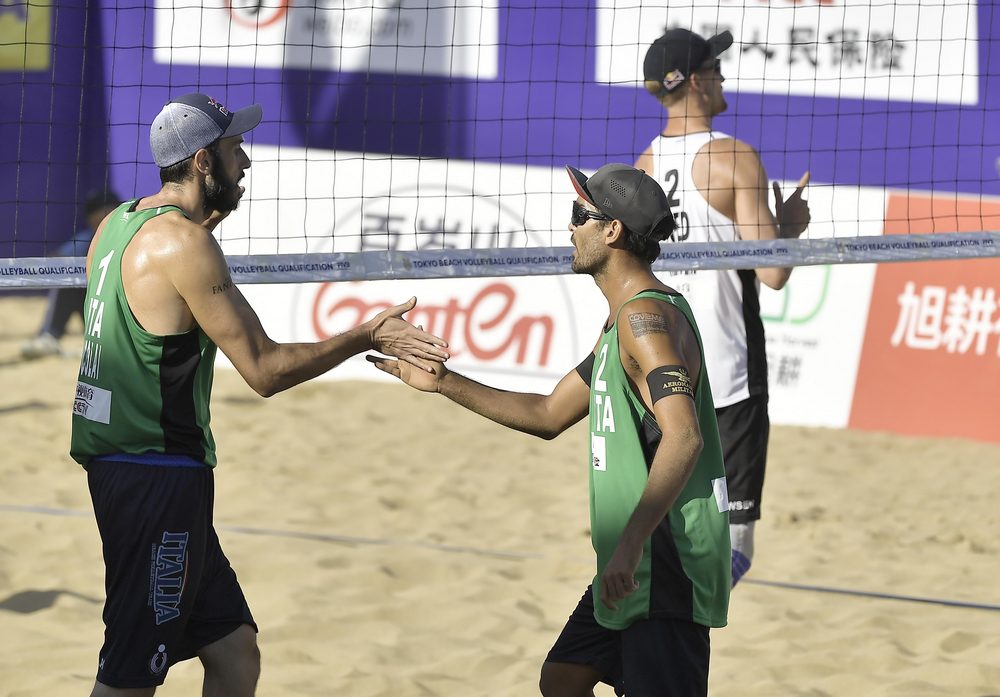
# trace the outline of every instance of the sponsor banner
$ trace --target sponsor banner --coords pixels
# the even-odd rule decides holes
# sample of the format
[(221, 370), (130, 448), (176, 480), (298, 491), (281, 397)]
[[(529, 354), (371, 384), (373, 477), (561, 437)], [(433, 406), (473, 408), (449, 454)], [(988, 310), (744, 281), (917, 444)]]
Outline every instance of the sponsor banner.
[(725, 0), (719, 2), (654, 0), (637, 3), (626, 0), (599, 0), (597, 26), (597, 81), (630, 86), (641, 82), (643, 60), (647, 47), (668, 28), (685, 27), (707, 37), (724, 30), (732, 31), (736, 43), (721, 57), (729, 91), (916, 102), (974, 104), (978, 102), (977, 3), (972, 1), (900, 0), (891, 3), (868, 0)]
[(809, 426), (844, 427), (848, 423), (862, 346), (868, 303), (875, 271), (873, 265), (837, 265), (796, 269), (783, 290), (777, 291), (761, 287), (761, 313), (764, 320), (770, 396), (769, 414), (773, 423)]
[[(760, 292), (761, 314), (765, 327), (770, 397), (769, 411), (772, 422), (779, 424), (834, 427), (845, 427), (850, 413), (875, 267), (868, 264), (797, 267), (782, 291), (775, 291), (762, 284)], [(821, 186), (809, 186), (806, 193), (814, 222), (806, 233), (809, 237), (827, 235), (848, 241), (856, 236), (869, 237), (880, 233), (885, 214), (886, 196), (884, 190)]]
[[(1000, 384), (1000, 258), (965, 261), (882, 265), (877, 268), (854, 402), (849, 423), (850, 427), (932, 436), (959, 436), (1000, 442), (1000, 430), (997, 426), (997, 389)], [(886, 234), (899, 234), (994, 229), (1000, 229), (1000, 200), (947, 195), (923, 196), (901, 194), (890, 197), (885, 229)]]
[[(573, 195), (563, 169), (451, 161), (365, 158), (356, 153), (302, 152), (255, 146), (248, 184), (248, 202), (221, 226), (222, 242), (228, 254), (255, 251), (356, 251), (368, 249), (424, 250), (457, 247), (467, 238), (485, 247), (492, 240), (505, 253), (553, 239), (565, 244), (570, 236), (565, 226)], [(386, 307), (416, 294), (421, 308), (414, 320), (448, 339), (457, 350), (451, 366), (477, 380), (507, 389), (546, 392), (591, 350), (609, 309), (590, 277), (553, 276), (251, 286), (245, 289), (271, 336), (284, 341), (314, 341), (355, 326)], [(874, 269), (868, 265), (800, 267), (781, 293), (762, 288), (761, 304), (767, 332), (772, 395), (771, 408), (774, 422), (842, 427), (847, 423)], [(809, 236), (848, 239), (879, 234), (885, 217), (885, 191), (816, 185), (807, 192), (814, 219)], [(383, 375), (359, 358), (326, 374), (330, 379), (381, 379)], [(312, 198), (307, 207), (301, 192), (333, 192), (333, 196)], [(685, 247), (666, 245), (665, 255)], [(451, 273), (450, 267), (436, 270), (442, 277)]]
[(407, 0), (388, 2), (314, 0), (301, 3), (288, 0), (260, 0), (253, 2), (234, 0), (194, 3), (181, 0), (156, 0), (154, 59), (159, 63), (259, 68), (291, 68), (345, 72), (411, 74), (486, 79), (497, 78), (498, 8), (488, 7), (466, 0), (438, 4)]
[(452, 160), (408, 158), (337, 151), (257, 145), (247, 149), (254, 164), (243, 183), (247, 186), (246, 202), (224, 222), (221, 239), (226, 254), (250, 254), (515, 248), (569, 245), (568, 221), (575, 194), (565, 170), (558, 168)]
[(0, 71), (12, 71), (19, 72), (48, 70), (51, 63), (51, 0), (4, 0), (0, 5)]
[[(319, 283), (291, 285), (250, 285), (242, 288), (272, 338), (281, 341), (319, 341), (356, 326), (390, 306), (416, 295), (419, 306), (407, 318), (449, 341), (453, 356), (448, 366), (483, 383), (510, 390), (548, 393), (562, 376), (574, 368), (593, 349), (608, 313), (608, 304), (589, 276), (553, 276)], [(784, 290), (762, 292), (762, 313), (766, 326), (771, 389), (771, 412), (773, 423), (844, 427), (848, 421), (874, 269), (871, 265), (798, 268)], [(325, 379), (389, 379), (358, 356), (326, 374)]]
[[(280, 341), (320, 341), (359, 325), (382, 311), (415, 295), (419, 303), (406, 319), (447, 340), (452, 357), (448, 366), (472, 378), (505, 389), (548, 393), (562, 376), (571, 370), (594, 349), (608, 306), (589, 277), (552, 276), (548, 277), (453, 279), (302, 284), (293, 286), (247, 286), (243, 290), (272, 337)], [(358, 355), (324, 376), (331, 379), (390, 379)]]

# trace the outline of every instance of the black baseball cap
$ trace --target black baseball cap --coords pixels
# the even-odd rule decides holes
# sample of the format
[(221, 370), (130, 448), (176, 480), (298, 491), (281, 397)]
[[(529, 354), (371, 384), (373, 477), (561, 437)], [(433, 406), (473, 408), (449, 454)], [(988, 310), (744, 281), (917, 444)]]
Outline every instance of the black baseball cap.
[(654, 42), (647, 51), (643, 64), (644, 80), (661, 82), (666, 91), (670, 92), (683, 84), (691, 74), (703, 66), (710, 60), (714, 60), (732, 45), (734, 39), (730, 31), (724, 31), (708, 39), (686, 29), (676, 28), (668, 31)]
[(262, 119), (262, 108), (255, 104), (233, 112), (229, 110), (219, 101), (207, 95), (199, 93), (190, 93), (178, 97), (167, 103), (153, 121), (150, 132), (150, 144), (155, 163), (161, 168), (167, 167), (186, 159), (219, 139), (242, 134), (256, 127)]
[(567, 164), (566, 168), (575, 189), (581, 197), (607, 216), (621, 221), (629, 231), (642, 237), (657, 237), (663, 240), (673, 230), (674, 222), (667, 198), (661, 186), (643, 171), (626, 164), (612, 163), (602, 167), (589, 178), (576, 168)]

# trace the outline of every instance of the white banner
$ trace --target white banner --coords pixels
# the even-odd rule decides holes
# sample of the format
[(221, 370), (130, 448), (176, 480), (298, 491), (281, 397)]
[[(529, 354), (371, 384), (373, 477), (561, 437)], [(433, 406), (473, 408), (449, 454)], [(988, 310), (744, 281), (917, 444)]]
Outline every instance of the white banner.
[(721, 57), (727, 91), (917, 102), (974, 104), (978, 102), (977, 3), (970, 0), (896, 0), (887, 3), (876, 0), (724, 0), (717, 2), (702, 0), (642, 0), (599, 0), (597, 27), (597, 81), (629, 85), (642, 83), (642, 62), (649, 45), (669, 28), (683, 27), (707, 37), (727, 29), (733, 33), (735, 44)]
[(262, 68), (297, 68), (348, 72), (434, 75), (486, 79), (497, 78), (498, 9), (465, 0), (437, 4), (415, 0), (376, 2), (369, 0), (315, 0), (293, 3), (289, 0), (236, 0), (193, 3), (182, 0), (156, 0), (154, 59), (160, 63)]
[(565, 169), (456, 160), (426, 159), (262, 145), (247, 147), (253, 164), (247, 172), (245, 202), (221, 226), (221, 238), (226, 254), (290, 254), (310, 252), (352, 252), (376, 250), (437, 250), (483, 248), (518, 248), (570, 245), (568, 225), (575, 194)]
[[(273, 339), (285, 341), (318, 341), (358, 325), (392, 305), (416, 295), (419, 305), (406, 318), (449, 341), (449, 367), (474, 379), (503, 389), (548, 393), (565, 373), (571, 370), (593, 350), (607, 312), (606, 302), (589, 277), (554, 276), (522, 278), (444, 279), (435, 280), (247, 286), (242, 288)], [(359, 355), (324, 376), (330, 379), (383, 379), (387, 378)]]

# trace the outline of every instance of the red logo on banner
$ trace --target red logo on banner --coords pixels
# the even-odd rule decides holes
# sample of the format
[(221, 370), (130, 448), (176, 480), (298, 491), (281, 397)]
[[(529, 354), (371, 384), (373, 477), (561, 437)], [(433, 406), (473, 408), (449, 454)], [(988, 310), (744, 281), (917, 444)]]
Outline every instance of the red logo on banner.
[(269, 4), (263, 0), (228, 0), (226, 6), (230, 15), (236, 23), (253, 28), (263, 28), (275, 24), (287, 15), (289, 0), (272, 0)]
[[(1000, 259), (967, 260), (880, 264), (877, 268), (849, 426), (871, 430), (885, 430), (915, 435), (954, 436), (1000, 441), (1000, 429), (996, 421), (1000, 392)], [(1000, 229), (1000, 202), (987, 202), (977, 197), (893, 195), (888, 203), (885, 234), (968, 232)]]
[[(514, 361), (521, 366), (528, 362), (530, 348), (534, 365), (544, 366), (548, 363), (555, 322), (551, 316), (517, 316), (513, 309), (518, 295), (511, 285), (501, 282), (491, 282), (469, 299), (451, 297), (441, 304), (418, 303), (417, 307), (406, 316), (407, 320), (448, 341), (452, 357), (466, 353), (478, 361), (493, 361), (512, 351)], [(349, 293), (341, 295), (337, 291), (347, 288), (358, 289), (357, 285), (326, 283), (321, 286), (314, 301), (312, 316), (314, 333), (322, 340), (359, 325), (397, 303), (387, 300), (373, 300)]]

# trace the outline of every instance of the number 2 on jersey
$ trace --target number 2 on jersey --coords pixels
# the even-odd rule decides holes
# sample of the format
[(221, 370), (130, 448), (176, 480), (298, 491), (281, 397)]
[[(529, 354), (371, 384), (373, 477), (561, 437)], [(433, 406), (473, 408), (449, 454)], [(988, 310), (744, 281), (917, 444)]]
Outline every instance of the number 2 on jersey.
[(672, 239), (676, 241), (684, 241), (688, 238), (690, 230), (689, 219), (687, 214), (680, 209), (681, 205), (681, 201), (675, 196), (679, 182), (679, 172), (675, 168), (666, 173), (665, 180), (670, 186), (667, 196), (668, 205), (673, 213), (676, 228), (667, 239)]

